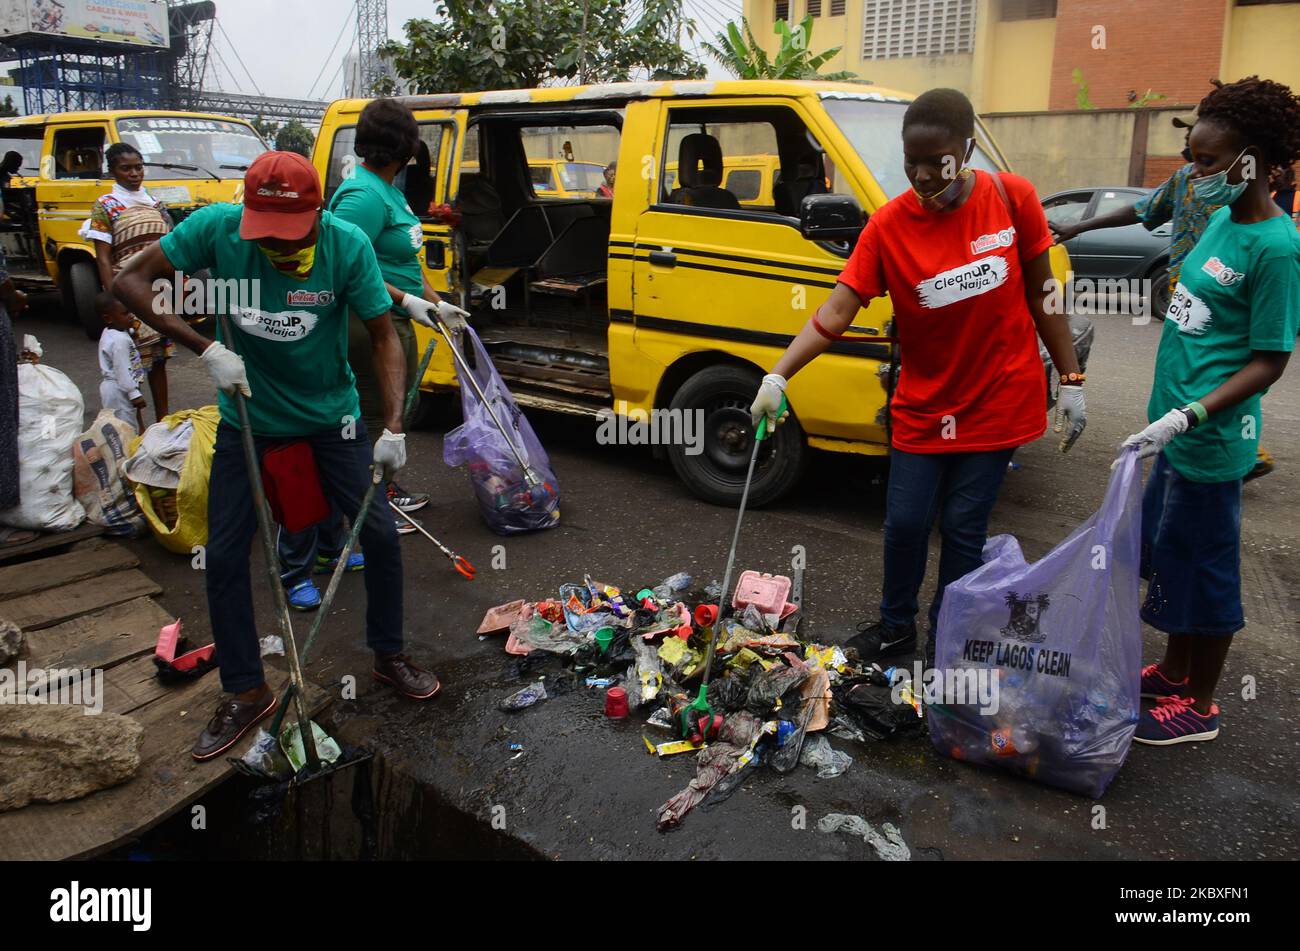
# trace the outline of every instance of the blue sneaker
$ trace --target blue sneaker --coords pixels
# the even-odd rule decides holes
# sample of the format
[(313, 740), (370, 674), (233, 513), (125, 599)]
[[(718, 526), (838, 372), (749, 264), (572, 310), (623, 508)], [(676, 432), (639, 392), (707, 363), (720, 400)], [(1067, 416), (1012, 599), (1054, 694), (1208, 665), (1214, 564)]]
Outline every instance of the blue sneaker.
[[(331, 558), (318, 555), (315, 562), (315, 573), (333, 573), (338, 562), (338, 556)], [(364, 554), (360, 552), (354, 552), (349, 557), (344, 571), (362, 571), (365, 567)]]
[(1143, 699), (1150, 699), (1157, 700), (1163, 697), (1179, 695), (1181, 690), (1187, 686), (1188, 678), (1184, 677), (1181, 681), (1175, 682), (1170, 680), (1161, 672), (1158, 663), (1154, 663), (1141, 668), (1140, 695)]
[(309, 580), (304, 580), (292, 586), (287, 593), (288, 604), (293, 608), (302, 611), (316, 610), (321, 604), (321, 595), (314, 583)]
[(1194, 699), (1177, 696), (1167, 696), (1159, 699), (1154, 707), (1140, 715), (1133, 741), (1149, 745), (1171, 745), (1186, 742), (1213, 740), (1219, 733), (1219, 707), (1212, 703), (1209, 715), (1199, 714), (1193, 707)]

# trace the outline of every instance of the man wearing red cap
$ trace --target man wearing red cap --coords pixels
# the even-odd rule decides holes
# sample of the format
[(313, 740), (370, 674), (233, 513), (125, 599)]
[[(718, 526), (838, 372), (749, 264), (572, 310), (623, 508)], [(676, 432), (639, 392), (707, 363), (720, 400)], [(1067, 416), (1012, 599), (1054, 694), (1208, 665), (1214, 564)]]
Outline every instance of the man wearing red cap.
[[(419, 300), (397, 301), (386, 288), (371, 244), (358, 228), (323, 211), (319, 176), (308, 160), (291, 152), (266, 152), (246, 171), (244, 205), (213, 204), (193, 212), (161, 241), (136, 256), (114, 281), (113, 293), (151, 326), (197, 353), (218, 387), (221, 418), (209, 481), (206, 580), (210, 617), (225, 697), (193, 748), (194, 758), (205, 761), (221, 754), (278, 704), (263, 675), (250, 586), (250, 549), (257, 525), (239, 437), (235, 389), (244, 394), (258, 452), (284, 441), (304, 440), (311, 445), (325, 494), (348, 518), (355, 518), (374, 466), (383, 478), (392, 480), (407, 458), (402, 423), (404, 358), (387, 312), (398, 303), (424, 323), (435, 304)], [(400, 551), (393, 520), (381, 506), (371, 507), (359, 535), (366, 554), (366, 641), (375, 654), (374, 676), (412, 699), (429, 699), (440, 690), (437, 677), (413, 663), (403, 652), (403, 584)], [(256, 291), (252, 307), (245, 299), (229, 306), (234, 339), (228, 339), (221, 321), (216, 343), (194, 332), (151, 288), (154, 281), (205, 268), (219, 281), (237, 280)], [(349, 308), (365, 322), (383, 391), (385, 429), (370, 449), (347, 356)]]

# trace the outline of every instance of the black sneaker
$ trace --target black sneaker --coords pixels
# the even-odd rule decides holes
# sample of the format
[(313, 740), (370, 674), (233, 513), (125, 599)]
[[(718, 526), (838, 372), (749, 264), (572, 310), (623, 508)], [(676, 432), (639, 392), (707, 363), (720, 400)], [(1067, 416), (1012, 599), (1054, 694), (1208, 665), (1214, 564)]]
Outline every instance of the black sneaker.
[(870, 663), (882, 657), (911, 653), (915, 651), (917, 634), (915, 623), (909, 623), (906, 627), (897, 628), (891, 627), (880, 621), (871, 622), (863, 621), (856, 627), (859, 633), (846, 640), (843, 647), (856, 649), (862, 663)]
[(395, 482), (388, 482), (387, 491), (388, 500), (395, 506), (405, 512), (415, 512), (425, 507), (430, 502), (430, 496), (426, 493), (413, 493), (406, 490)]

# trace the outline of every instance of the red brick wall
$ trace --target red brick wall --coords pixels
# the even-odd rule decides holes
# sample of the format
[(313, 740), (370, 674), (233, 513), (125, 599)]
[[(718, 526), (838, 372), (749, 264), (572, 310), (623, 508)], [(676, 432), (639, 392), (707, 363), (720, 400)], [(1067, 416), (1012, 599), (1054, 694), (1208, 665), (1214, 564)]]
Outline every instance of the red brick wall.
[[(1175, 5), (1166, 0), (1058, 0), (1050, 99), (1050, 109), (1076, 108), (1076, 88), (1071, 75), (1077, 66), (1089, 88), (1089, 96), (1094, 107), (1125, 107), (1130, 89), (1140, 97), (1148, 90), (1166, 95), (1167, 101), (1196, 103), (1210, 90), (1209, 79), (1219, 76), (1226, 5), (1224, 0), (1180, 0)], [(1093, 49), (1093, 27), (1104, 26), (1106, 49)]]
[(1181, 157), (1149, 156), (1146, 162), (1142, 185), (1146, 187), (1154, 187), (1160, 184), (1185, 163)]

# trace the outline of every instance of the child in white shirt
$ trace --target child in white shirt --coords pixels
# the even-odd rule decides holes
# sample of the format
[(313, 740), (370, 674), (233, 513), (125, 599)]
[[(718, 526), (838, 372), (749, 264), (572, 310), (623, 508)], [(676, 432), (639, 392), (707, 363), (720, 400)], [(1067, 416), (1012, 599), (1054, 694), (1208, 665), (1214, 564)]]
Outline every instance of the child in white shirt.
[(99, 311), (106, 325), (99, 342), (99, 360), (102, 376), (100, 395), (103, 408), (113, 410), (119, 419), (137, 425), (137, 432), (144, 429), (142, 410), (146, 403), (140, 389), (145, 374), (140, 356), (130, 332), (135, 320), (118, 299), (106, 292), (101, 292), (96, 299)]

